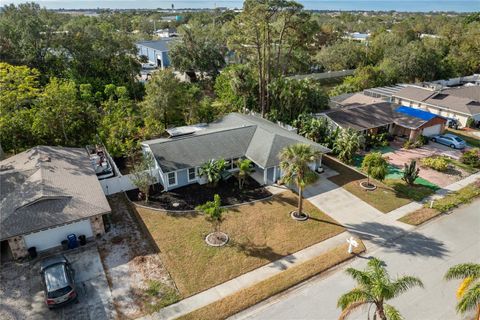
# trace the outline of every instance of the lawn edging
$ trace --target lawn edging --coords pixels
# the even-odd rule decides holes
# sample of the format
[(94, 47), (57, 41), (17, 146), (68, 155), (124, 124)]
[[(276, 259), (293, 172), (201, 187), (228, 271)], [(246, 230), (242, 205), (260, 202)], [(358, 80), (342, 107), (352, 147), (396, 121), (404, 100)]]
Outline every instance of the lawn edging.
[(447, 194), (443, 197), (438, 199), (433, 199), (433, 204), (431, 205), (429, 201), (421, 208), (406, 215), (398, 219), (398, 221), (412, 225), (418, 226), (436, 217), (462, 205), (470, 202), (474, 199), (480, 196), (480, 180), (478, 180), (456, 191)]
[[(195, 213), (202, 214), (201, 211), (195, 210), (170, 210), (152, 207), (140, 204), (137, 203), (133, 201), (126, 195), (127, 199), (131, 202), (130, 203), (137, 207), (165, 213), (182, 214), (188, 214)], [(258, 202), (267, 200), (271, 200), (274, 196), (272, 193), (270, 196), (263, 198), (237, 204), (222, 206), (220, 207), (226, 209), (233, 208), (245, 205), (249, 205)]]
[(365, 246), (361, 240), (357, 239), (359, 246), (354, 249), (354, 254), (347, 253), (348, 244), (338, 246), (312, 259), (290, 268), (247, 288), (241, 290), (229, 296), (182, 316), (176, 319), (188, 320), (201, 319), (217, 320), (225, 319), (233, 315), (265, 300), (288, 289), (317, 275), (352, 258), (366, 250)]

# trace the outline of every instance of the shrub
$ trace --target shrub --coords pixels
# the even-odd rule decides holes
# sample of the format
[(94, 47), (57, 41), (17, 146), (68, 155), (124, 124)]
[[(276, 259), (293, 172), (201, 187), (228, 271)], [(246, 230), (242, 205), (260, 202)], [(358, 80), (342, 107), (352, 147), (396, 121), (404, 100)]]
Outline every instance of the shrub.
[(480, 167), (480, 158), (479, 153), (480, 155), (480, 149), (478, 148), (474, 148), (464, 152), (460, 160), (461, 160), (462, 163), (469, 165), (473, 167)]
[(367, 154), (364, 158), (362, 162), (362, 170), (367, 171), (368, 176), (378, 180), (383, 181), (388, 172), (388, 164), (386, 160), (382, 156), (381, 152), (374, 152)]
[(431, 157), (423, 158), (421, 161), (424, 166), (431, 168), (435, 170), (443, 172), (447, 170), (448, 168), (448, 162), (446, 158), (441, 156), (436, 156), (438, 157)]
[(429, 143), (429, 138), (425, 136), (421, 135), (420, 136), (419, 135), (414, 143), (415, 148), (416, 147), (420, 147)]
[(468, 117), (466, 123), (466, 127), (473, 128), (475, 127), (475, 121), (472, 117)]
[(403, 144), (403, 148), (406, 149), (410, 149), (414, 148), (414, 143), (409, 140), (408, 140)]
[(476, 182), (448, 195), (441, 199), (435, 201), (433, 207), (435, 209), (441, 212), (446, 212), (451, 210), (459, 205), (471, 202), (472, 199), (480, 196), (480, 187), (478, 186), (478, 182)]

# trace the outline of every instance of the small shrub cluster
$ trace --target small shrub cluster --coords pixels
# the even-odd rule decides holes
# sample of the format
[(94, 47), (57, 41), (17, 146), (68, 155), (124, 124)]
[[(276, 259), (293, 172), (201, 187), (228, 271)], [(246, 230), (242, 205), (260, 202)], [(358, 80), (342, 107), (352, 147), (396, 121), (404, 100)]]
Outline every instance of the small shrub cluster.
[(477, 182), (467, 186), (463, 188), (456, 192), (450, 194), (441, 199), (435, 201), (433, 207), (435, 209), (441, 212), (445, 212), (449, 211), (458, 206), (462, 204), (469, 203), (473, 199), (480, 196), (480, 184), (477, 180)]
[(448, 161), (445, 157), (441, 156), (436, 156), (432, 157), (429, 157), (421, 159), (422, 165), (433, 169), (439, 171), (443, 172), (447, 170), (448, 168)]
[(474, 148), (464, 152), (460, 160), (461, 160), (462, 163), (469, 165), (473, 167), (478, 168), (480, 167), (480, 149), (478, 148)]
[(417, 140), (413, 141), (408, 140), (404, 143), (403, 148), (408, 149), (416, 148), (421, 147), (429, 143), (429, 138), (425, 136), (421, 135), (420, 135), (415, 139)]
[(389, 134), (387, 133), (376, 134), (368, 133), (365, 137), (365, 146), (366, 148), (385, 147), (389, 145)]

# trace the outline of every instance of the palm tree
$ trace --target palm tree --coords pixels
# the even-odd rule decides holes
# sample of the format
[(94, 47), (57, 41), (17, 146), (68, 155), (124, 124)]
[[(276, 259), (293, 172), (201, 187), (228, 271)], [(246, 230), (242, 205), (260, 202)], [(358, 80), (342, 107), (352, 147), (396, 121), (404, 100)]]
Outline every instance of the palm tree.
[(313, 149), (309, 144), (298, 144), (290, 145), (282, 150), (279, 155), (280, 161), (280, 167), (283, 173), (283, 181), (288, 184), (289, 183), (294, 182), (297, 187), (299, 199), (298, 204), (298, 210), (294, 213), (294, 217), (303, 218), (307, 216), (302, 212), (303, 204), (303, 189), (308, 185), (316, 181), (318, 177), (309, 167), (309, 164), (316, 161), (321, 158), (321, 153), (318, 151)]
[(231, 79), (230, 84), (232, 88), (236, 95), (241, 96), (243, 100), (243, 111), (241, 112), (246, 112), (247, 106), (247, 101), (252, 89), (250, 75), (250, 71), (248, 67), (244, 65), (240, 65), (233, 70)]
[(221, 159), (217, 160), (212, 160), (202, 165), (199, 169), (199, 176), (203, 176), (206, 177), (207, 181), (215, 187), (219, 180), (220, 182), (222, 172), (225, 170), (226, 165), (226, 161), (224, 159)]
[(476, 315), (475, 319), (480, 320), (480, 264), (470, 263), (466, 263), (462, 264), (459, 264), (450, 268), (445, 275), (445, 280), (459, 279), (463, 279), (457, 291), (457, 297), (459, 300), (456, 307), (457, 311), (463, 314), (470, 310), (476, 310)]
[(238, 175), (239, 189), (243, 189), (246, 179), (253, 170), (251, 166), (252, 165), (252, 161), (248, 159), (241, 159), (237, 161), (238, 170), (239, 168)]
[(225, 211), (225, 209), (221, 207), (221, 199), (219, 195), (215, 193), (213, 201), (208, 201), (205, 203), (196, 207), (195, 209), (205, 214), (207, 219), (211, 222), (213, 226), (214, 232), (218, 232), (220, 225), (223, 220), (223, 214)]
[(341, 131), (338, 135), (335, 141), (333, 150), (337, 153), (340, 160), (348, 164), (351, 163), (355, 154), (362, 145), (361, 137), (360, 133), (350, 128)]
[(392, 280), (386, 270), (382, 261), (374, 258), (368, 262), (365, 272), (353, 268), (349, 268), (345, 271), (357, 282), (357, 287), (347, 293), (342, 295), (338, 300), (338, 305), (342, 310), (339, 320), (347, 318), (349, 314), (360, 307), (375, 306), (375, 312), (374, 319), (378, 318), (382, 320), (392, 320), (403, 319), (397, 309), (390, 305), (385, 303), (385, 301), (393, 299), (411, 288), (416, 286), (423, 287), (423, 283), (418, 278), (411, 276), (405, 276)]

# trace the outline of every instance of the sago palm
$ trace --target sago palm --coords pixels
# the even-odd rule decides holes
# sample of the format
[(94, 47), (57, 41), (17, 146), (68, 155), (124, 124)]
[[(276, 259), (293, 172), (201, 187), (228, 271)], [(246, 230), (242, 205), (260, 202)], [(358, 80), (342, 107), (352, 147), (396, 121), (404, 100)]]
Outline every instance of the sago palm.
[(313, 148), (309, 145), (300, 143), (286, 147), (281, 151), (279, 156), (280, 160), (280, 167), (283, 174), (282, 181), (288, 184), (293, 182), (297, 186), (299, 199), (298, 204), (298, 210), (295, 215), (299, 217), (304, 216), (302, 215), (303, 205), (303, 191), (306, 186), (316, 181), (317, 175), (309, 168), (309, 164), (316, 161), (321, 158), (321, 153)]
[(475, 319), (480, 320), (480, 264), (470, 263), (464, 263), (451, 267), (447, 272), (445, 276), (445, 280), (459, 279), (463, 279), (457, 291), (457, 297), (459, 300), (456, 307), (457, 311), (463, 314), (471, 310), (476, 310), (476, 315)]
[(416, 286), (423, 287), (421, 280), (412, 276), (405, 276), (392, 280), (384, 266), (382, 261), (374, 258), (368, 262), (366, 269), (362, 271), (353, 268), (349, 268), (345, 271), (357, 282), (357, 287), (340, 297), (338, 301), (338, 305), (342, 310), (339, 320), (345, 319), (353, 311), (362, 307), (375, 307), (375, 312), (374, 319), (389, 320), (397, 320), (402, 319), (401, 315), (397, 309), (390, 305), (384, 302), (397, 297), (409, 289)]

